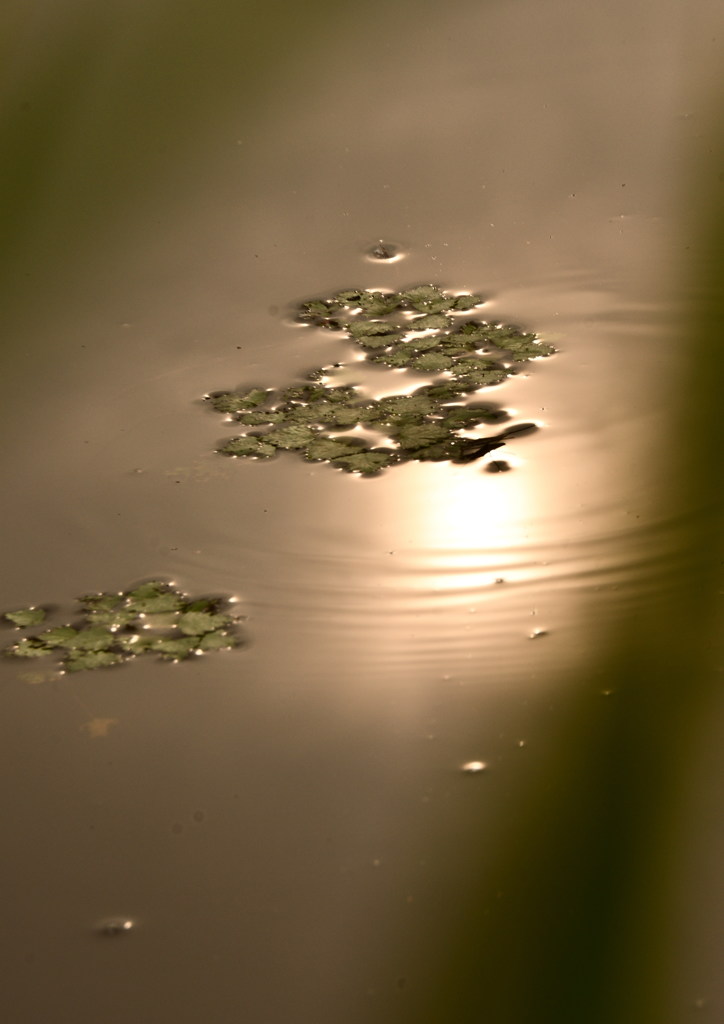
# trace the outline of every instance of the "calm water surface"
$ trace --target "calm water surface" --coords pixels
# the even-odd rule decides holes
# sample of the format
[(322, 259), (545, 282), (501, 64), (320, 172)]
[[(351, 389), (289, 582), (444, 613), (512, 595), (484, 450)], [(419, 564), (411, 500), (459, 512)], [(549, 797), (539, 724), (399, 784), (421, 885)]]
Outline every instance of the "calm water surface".
[[(495, 839), (514, 796), (544, 756), (570, 689), (589, 688), (592, 701), (613, 699), (584, 667), (605, 650), (621, 617), (657, 600), (688, 566), (676, 552), (681, 523), (661, 514), (654, 495), (684, 295), (679, 279), (689, 238), (675, 198), (689, 149), (706, 149), (705, 95), (716, 50), (702, 13), (688, 26), (678, 3), (593, 12), (561, 1), (544, 18), (536, 5), (458, 6), (432, 29), (394, 15), (381, 44), (373, 26), (343, 26), (314, 52), (315, 73), (279, 79), (266, 100), (264, 123), (249, 124), (242, 105), (212, 130), (188, 194), (159, 190), (90, 258), (80, 253), (43, 296), (18, 297), (12, 336), (18, 340), (5, 399), (6, 560), (2, 607), (48, 602), (68, 608), (76, 595), (161, 575), (191, 593), (231, 593), (247, 618), (248, 648), (175, 666), (139, 661), (122, 670), (64, 678), (15, 662), (2, 664), (5, 801), (6, 954), (19, 1024), (41, 1021), (248, 1021), (254, 1024), (396, 1021), (407, 989), (423, 984), (440, 907), (466, 871), (466, 824), (474, 815)], [(487, 296), (482, 316), (534, 329), (560, 351), (484, 395), (543, 429), (504, 448), (514, 471), (489, 475), (482, 465), (409, 464), (373, 479), (357, 479), (286, 454), (267, 464), (220, 458), (212, 449), (234, 429), (200, 403), (204, 393), (247, 383), (281, 387), (319, 365), (355, 358), (338, 335), (289, 323), (289, 304), (346, 287), (395, 288), (426, 281)], [(716, 969), (695, 957), (680, 979), (683, 1021), (699, 998), (717, 999)], [(388, 371), (365, 377), (372, 393), (408, 390), (418, 381)], [(386, 264), (364, 256), (380, 237), (401, 246), (403, 259)], [(692, 939), (710, 949), (711, 917)], [(698, 72), (687, 58), (704, 51)]]

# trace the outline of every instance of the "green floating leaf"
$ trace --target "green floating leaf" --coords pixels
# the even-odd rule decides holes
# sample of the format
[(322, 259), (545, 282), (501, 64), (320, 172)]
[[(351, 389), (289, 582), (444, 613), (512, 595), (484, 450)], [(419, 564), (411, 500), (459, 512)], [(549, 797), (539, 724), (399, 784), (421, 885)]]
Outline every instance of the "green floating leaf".
[(101, 593), (84, 595), (79, 598), (79, 602), (85, 611), (99, 612), (112, 611), (123, 606), (125, 596), (121, 593), (103, 592)]
[(115, 635), (108, 629), (98, 626), (91, 626), (75, 631), (74, 636), (67, 639), (61, 646), (73, 651), (85, 651), (92, 652), (105, 651), (115, 644)]
[(453, 304), (451, 308), (455, 310), (462, 311), (468, 310), (480, 305), (484, 305), (484, 300), (481, 296), (474, 294), (462, 294), (455, 297)]
[(317, 424), (335, 427), (353, 426), (364, 418), (365, 414), (366, 403), (347, 404), (342, 402), (323, 401), (304, 405), (287, 406), (284, 411), (283, 418), (284, 426), (311, 424)]
[(182, 612), (195, 612), (199, 611), (215, 613), (218, 609), (219, 605), (219, 600), (212, 598), (203, 598), (200, 599), (184, 602), (182, 608)]
[(296, 402), (305, 403), (317, 401), (325, 398), (329, 389), (321, 384), (309, 384), (286, 387), (279, 395), (279, 401), (282, 403), (294, 403)]
[(445, 312), (451, 308), (454, 302), (454, 298), (447, 295), (434, 285), (423, 285), (401, 293), (401, 298), (405, 304), (420, 312), (429, 313)]
[(387, 314), (399, 308), (401, 304), (401, 299), (397, 293), (384, 293), (377, 291), (368, 292), (366, 291), (360, 294), (358, 304), (364, 314), (377, 316)]
[(451, 344), (458, 339), (465, 339), (466, 343), (475, 342), (477, 347), (480, 348), (487, 344), (496, 345), (500, 337), (498, 329), (494, 326), (484, 322), (474, 321), (470, 321), (461, 325), (455, 333), (451, 335), (449, 340)]
[(450, 369), (453, 365), (453, 359), (446, 355), (433, 351), (429, 351), (418, 356), (409, 364), (411, 368), (424, 372), (440, 372)]
[(185, 636), (183, 637), (167, 637), (159, 638), (151, 642), (148, 647), (149, 651), (159, 654), (161, 657), (173, 660), (182, 660), (188, 658), (198, 649), (201, 642), (201, 637), (197, 636)]
[(302, 303), (299, 308), (300, 314), (303, 318), (320, 317), (325, 317), (335, 312), (340, 308), (339, 304), (333, 300), (312, 300), (307, 302)]
[(229, 456), (251, 456), (265, 458), (271, 457), (276, 454), (276, 447), (259, 437), (250, 436), (232, 438), (216, 451), (222, 454)]
[(304, 448), (314, 439), (318, 432), (310, 427), (302, 425), (291, 425), (274, 430), (264, 435), (264, 441), (277, 448), (290, 449), (299, 449)]
[(177, 611), (182, 606), (182, 596), (165, 585), (156, 581), (135, 589), (126, 595), (128, 608), (138, 613), (151, 614)]
[(169, 592), (170, 588), (166, 582), (161, 580), (152, 580), (142, 584), (130, 591), (126, 592), (123, 596), (130, 602), (136, 602), (155, 597)]
[(498, 423), (508, 418), (508, 414), (503, 411), (487, 406), (454, 406), (440, 409), (441, 423), (454, 431), (461, 429), (474, 427), (480, 424)]
[(359, 306), (364, 292), (361, 290), (346, 290), (335, 295), (333, 301), (345, 307), (355, 308)]
[(223, 630), (217, 630), (203, 635), (199, 640), (197, 649), (205, 652), (232, 648), (240, 645), (241, 641), (238, 637)]
[(394, 422), (401, 419), (408, 419), (412, 417), (423, 417), (434, 412), (436, 408), (435, 402), (428, 396), (413, 394), (411, 395), (389, 396), (380, 400), (378, 404), (378, 419), (385, 422)]
[(364, 475), (372, 475), (398, 461), (398, 457), (392, 452), (369, 450), (350, 455), (336, 458), (332, 461), (332, 465), (342, 468), (349, 472), (355, 472)]
[(450, 432), (446, 427), (433, 423), (403, 425), (392, 435), (402, 449), (416, 449), (424, 447), (450, 439)]
[(232, 619), (225, 614), (196, 611), (182, 613), (178, 620), (178, 627), (183, 634), (191, 636), (197, 636), (231, 625)]
[(452, 365), (452, 373), (455, 375), (462, 375), (475, 374), (484, 371), (494, 369), (501, 369), (500, 364), (493, 360), (478, 356), (465, 356), (455, 360)]
[(308, 404), (287, 404), (280, 413), (280, 421), (286, 425), (293, 423), (298, 424), (305, 424), (318, 423), (322, 415), (326, 412), (332, 413), (337, 406), (331, 402), (325, 401), (318, 401)]
[(534, 340), (529, 340), (526, 339), (518, 341), (506, 341), (502, 346), (512, 353), (515, 361), (526, 361), (532, 358), (545, 357), (549, 356), (555, 353), (555, 348), (550, 344)]
[(452, 381), (441, 384), (427, 385), (422, 387), (413, 392), (414, 395), (423, 395), (437, 402), (443, 403), (457, 400), (466, 390), (465, 386), (456, 381)]
[(359, 392), (355, 387), (349, 386), (337, 386), (339, 387), (325, 388), (325, 396), (326, 401), (344, 403), (352, 401), (359, 398)]
[(509, 375), (506, 371), (500, 370), (484, 370), (477, 373), (459, 377), (459, 382), (464, 388), (465, 392), (469, 394), (479, 390), (485, 387), (495, 386), (501, 384), (507, 379)]
[[(511, 325), (499, 324), (490, 325), (494, 335), (497, 339), (496, 343), (501, 347), (508, 347), (507, 342), (525, 341), (530, 342), (535, 340), (535, 335), (529, 332), (522, 331), (518, 328)], [(505, 340), (506, 344), (502, 344)]]
[(86, 612), (86, 618), (91, 624), (105, 627), (109, 629), (116, 630), (132, 623), (138, 616), (138, 612), (128, 607), (122, 606), (111, 610), (97, 609), (93, 609)]
[(77, 634), (76, 630), (69, 626), (61, 626), (42, 632), (37, 638), (43, 645), (50, 649), (57, 647), (67, 647), (72, 645), (73, 641)]
[(409, 323), (409, 328), (413, 331), (432, 330), (447, 330), (454, 322), (453, 318), (446, 316), (441, 313), (432, 313), (413, 318)]
[(480, 343), (467, 336), (456, 334), (450, 334), (438, 344), (437, 350), (446, 355), (454, 357), (467, 355), (475, 352), (480, 347)]
[(156, 630), (165, 629), (172, 629), (177, 625), (180, 611), (170, 611), (151, 613), (144, 613), (142, 617), (144, 629)]
[[(351, 336), (369, 346), (374, 343), (369, 339), (376, 337), (388, 337), (392, 336), (399, 337), (399, 329), (394, 325), (390, 323), (379, 321), (364, 321), (360, 320), (346, 324), (346, 328)], [(392, 343), (388, 341), (387, 344)]]
[(115, 636), (115, 646), (128, 654), (138, 655), (148, 651), (151, 647), (157, 638), (151, 633), (145, 632), (141, 633), (132, 632), (128, 633), (120, 633)]
[(306, 449), (306, 458), (311, 461), (328, 461), (342, 456), (351, 455), (359, 452), (359, 445), (341, 438), (332, 438), (320, 437), (309, 444)]
[(320, 414), (317, 422), (326, 426), (340, 428), (353, 426), (361, 422), (365, 415), (365, 410), (363, 406), (353, 406), (335, 405)]
[(463, 441), (452, 437), (447, 440), (406, 452), (407, 458), (419, 461), (454, 461), (459, 458), (463, 450)]
[(44, 608), (34, 607), (27, 608), (5, 613), (3, 617), (18, 627), (23, 628), (41, 623), (47, 617)]
[(44, 657), (50, 654), (52, 649), (35, 638), (31, 638), (21, 640), (16, 644), (9, 648), (5, 649), (4, 653), (8, 656), (26, 658), (33, 658)]
[(417, 356), (416, 350), (405, 345), (401, 345), (391, 351), (377, 354), (368, 357), (369, 361), (386, 365), (392, 368), (401, 368), (409, 366)]
[(63, 662), (63, 667), (69, 672), (95, 669), (119, 664), (127, 660), (122, 653), (106, 650), (89, 650), (70, 654)]
[(277, 423), (283, 420), (283, 413), (275, 411), (263, 411), (261, 412), (249, 412), (237, 414), (236, 421), (244, 425), (251, 426), (259, 426)]
[(357, 340), (359, 346), (366, 349), (371, 349), (375, 350), (387, 347), (400, 341), (404, 336), (404, 332), (396, 332), (383, 335), (381, 334), (360, 336)]
[(233, 413), (252, 409), (267, 402), (270, 393), (263, 389), (252, 389), (245, 393), (234, 392), (220, 392), (209, 396), (208, 400), (216, 411), (224, 413)]
[(410, 338), (405, 341), (403, 347), (408, 351), (413, 351), (419, 353), (432, 350), (437, 351), (442, 351), (442, 347), (447, 337), (446, 335), (429, 335), (416, 338)]

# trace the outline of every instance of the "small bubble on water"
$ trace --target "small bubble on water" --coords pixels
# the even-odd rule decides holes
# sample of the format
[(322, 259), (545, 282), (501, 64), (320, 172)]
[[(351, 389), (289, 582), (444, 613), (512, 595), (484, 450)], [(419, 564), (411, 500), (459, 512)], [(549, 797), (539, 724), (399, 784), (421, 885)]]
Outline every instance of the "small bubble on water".
[(128, 918), (121, 918), (109, 918), (99, 923), (96, 930), (101, 936), (110, 938), (120, 936), (128, 933), (133, 930), (135, 926), (135, 922)]
[(467, 774), (477, 774), (486, 770), (488, 766), (484, 761), (474, 760), (463, 764), (460, 770)]

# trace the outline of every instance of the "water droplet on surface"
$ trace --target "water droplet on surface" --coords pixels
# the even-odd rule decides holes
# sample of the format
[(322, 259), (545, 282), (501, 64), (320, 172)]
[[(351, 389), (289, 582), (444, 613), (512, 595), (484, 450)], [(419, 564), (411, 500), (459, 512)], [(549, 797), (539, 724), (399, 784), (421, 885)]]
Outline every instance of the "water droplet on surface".
[(477, 774), (485, 771), (488, 767), (486, 763), (482, 761), (474, 760), (463, 764), (461, 767), (462, 771), (467, 774)]
[(109, 938), (117, 937), (128, 933), (135, 928), (135, 922), (128, 918), (118, 917), (120, 918), (109, 918), (104, 920), (99, 923), (96, 929), (101, 936)]

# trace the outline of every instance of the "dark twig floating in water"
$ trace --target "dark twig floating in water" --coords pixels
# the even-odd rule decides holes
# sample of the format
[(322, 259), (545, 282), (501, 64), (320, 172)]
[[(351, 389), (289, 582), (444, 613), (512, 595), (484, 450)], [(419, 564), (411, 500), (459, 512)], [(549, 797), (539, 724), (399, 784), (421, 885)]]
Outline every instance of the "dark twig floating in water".
[[(513, 425), (493, 437), (479, 439), (464, 439), (461, 454), (455, 461), (460, 462), (471, 462), (506, 444), (508, 440), (535, 432), (539, 429), (535, 423), (522, 423)], [(505, 471), (500, 467), (497, 471)], [(510, 467), (505, 463), (506, 468)]]
[[(318, 368), (307, 374), (306, 383), (278, 390), (256, 387), (238, 391), (219, 391), (205, 396), (215, 410), (231, 416), (245, 431), (221, 444), (217, 451), (227, 456), (269, 459), (282, 450), (294, 450), (310, 462), (326, 462), (346, 471), (370, 475), (388, 467), (411, 461), (471, 462), (502, 446), (509, 439), (537, 429), (533, 423), (514, 426), (491, 438), (469, 438), (459, 432), (510, 419), (506, 411), (490, 403), (464, 402), (477, 392), (500, 384), (516, 374), (521, 363), (554, 353), (553, 347), (517, 327), (468, 318), (471, 311), (485, 304), (480, 295), (448, 293), (428, 283), (395, 293), (353, 288), (329, 297), (304, 301), (295, 310), (295, 322), (342, 332), (364, 352), (366, 361), (379, 367), (433, 375), (434, 382), (417, 390), (373, 399), (356, 386), (333, 386), (334, 371), (344, 364)], [(377, 444), (350, 432), (356, 428), (380, 437)]]

